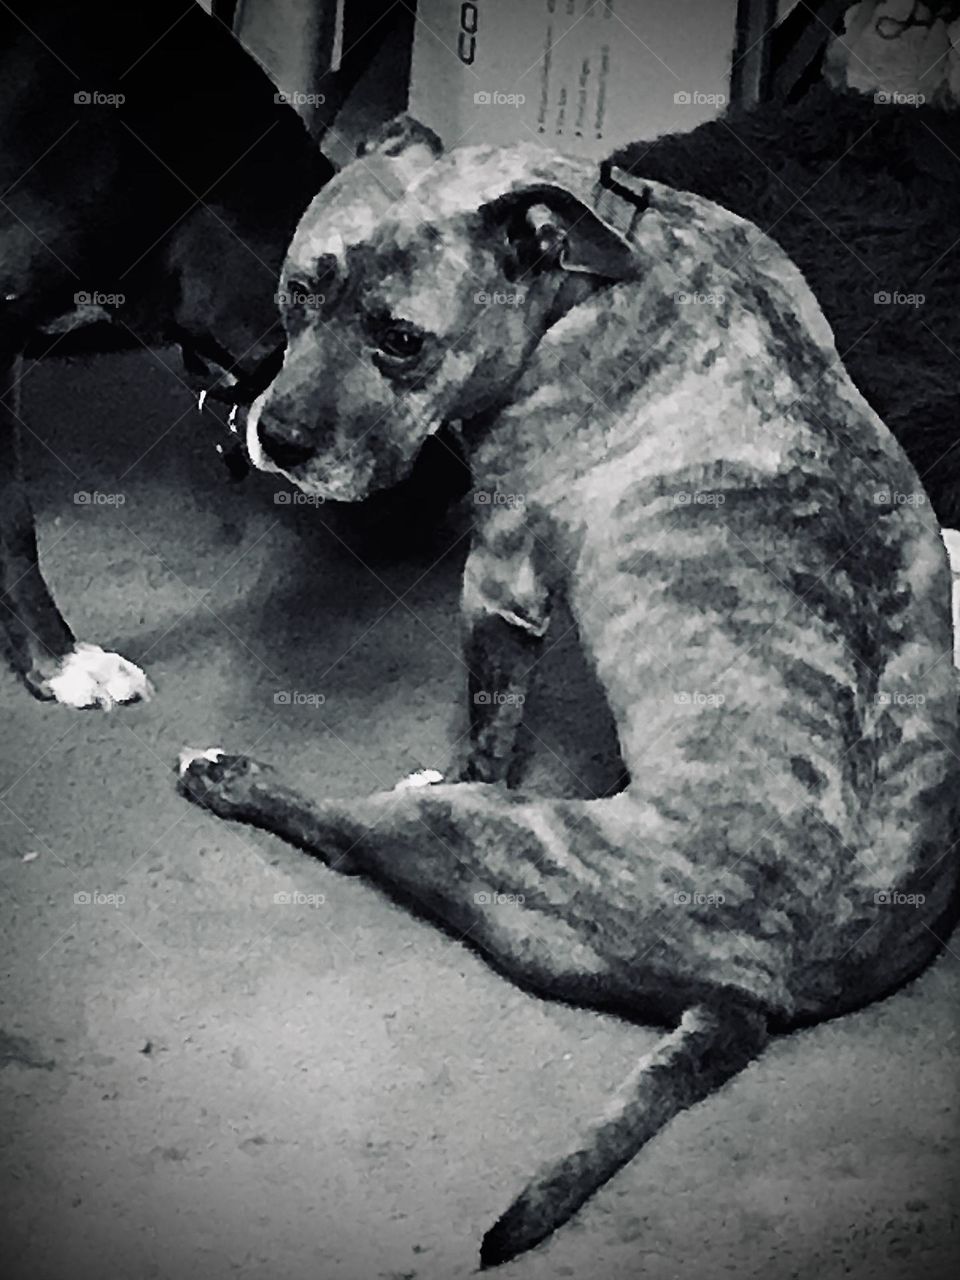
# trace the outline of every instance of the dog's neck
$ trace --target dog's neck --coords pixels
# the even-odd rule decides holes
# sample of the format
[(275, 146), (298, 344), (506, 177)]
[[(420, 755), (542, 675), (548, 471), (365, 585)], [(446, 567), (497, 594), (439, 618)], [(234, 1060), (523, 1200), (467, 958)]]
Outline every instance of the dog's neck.
[(517, 382), (525, 375), (527, 367), (537, 348), (555, 325), (574, 309), (608, 286), (609, 282), (597, 276), (581, 272), (560, 272), (555, 282), (544, 290), (530, 317), (531, 340), (525, 358), (512, 381), (498, 388), (497, 396), (484, 401), (475, 399), (479, 406), (478, 411), (458, 421), (455, 433), (468, 455), (480, 447), (493, 429), (503, 409), (513, 401)]

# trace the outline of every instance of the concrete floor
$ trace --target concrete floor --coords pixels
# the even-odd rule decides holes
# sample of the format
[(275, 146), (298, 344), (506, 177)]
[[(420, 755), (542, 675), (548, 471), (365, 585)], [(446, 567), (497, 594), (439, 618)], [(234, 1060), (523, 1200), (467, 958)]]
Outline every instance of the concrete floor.
[[(0, 676), (0, 867), (3, 977), (0, 1027), (3, 1275), (31, 1280), (246, 1277), (256, 1280), (454, 1280), (475, 1270), (479, 1239), (540, 1159), (563, 1150), (656, 1037), (652, 1031), (537, 1001), (511, 988), (460, 945), (409, 917), (365, 883), (343, 878), (266, 835), (218, 823), (176, 796), (172, 768), (180, 746), (219, 744), (269, 757), (318, 792), (356, 794), (448, 757), (451, 715), (461, 690), (456, 602), (463, 529), (455, 522), (404, 556), (372, 558), (371, 541), (347, 514), (277, 503), (266, 476), (231, 489), (210, 446), (210, 425), (153, 355), (35, 366), (25, 383), (46, 570), (76, 631), (147, 666), (158, 687), (156, 701), (103, 716), (33, 703), (8, 675)], [(503, 1278), (592, 1277), (941, 1280), (960, 1259), (957, 1044), (960, 943), (909, 989), (859, 1015), (782, 1040), (717, 1096), (680, 1117), (544, 1248), (502, 1269)], [(541, 732), (579, 777), (607, 765), (590, 691), (580, 685)], [(564, 764), (544, 753), (544, 783), (576, 788)], [(123, 493), (124, 505), (73, 504), (75, 490)], [(124, 895), (121, 903), (76, 903), (76, 893)], [(325, 701), (277, 703), (278, 692), (323, 695)], [(313, 902), (274, 904), (279, 892), (317, 895)]]

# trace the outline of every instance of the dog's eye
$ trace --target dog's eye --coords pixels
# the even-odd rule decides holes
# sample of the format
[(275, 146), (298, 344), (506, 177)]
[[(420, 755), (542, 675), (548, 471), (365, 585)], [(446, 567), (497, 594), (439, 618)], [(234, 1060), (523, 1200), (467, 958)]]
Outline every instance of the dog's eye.
[(409, 359), (418, 355), (422, 349), (425, 335), (415, 326), (406, 322), (390, 323), (382, 329), (377, 338), (379, 348), (386, 355), (396, 359)]

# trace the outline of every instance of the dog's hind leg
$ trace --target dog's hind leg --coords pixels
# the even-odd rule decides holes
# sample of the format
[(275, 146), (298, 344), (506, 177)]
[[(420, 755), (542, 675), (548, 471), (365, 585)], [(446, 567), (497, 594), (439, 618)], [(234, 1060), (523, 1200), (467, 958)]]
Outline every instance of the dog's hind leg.
[(257, 825), (314, 853), (334, 869), (366, 875), (485, 954), (494, 967), (521, 986), (548, 997), (630, 1013), (641, 1019), (681, 1024), (632, 1075), (616, 1105), (575, 1152), (543, 1167), (487, 1236), (481, 1259), (487, 1265), (504, 1261), (545, 1239), (677, 1112), (707, 1095), (754, 1057), (766, 1040), (766, 1021), (756, 994), (764, 980), (750, 969), (756, 949), (717, 924), (724, 937), (718, 947), (715, 932), (679, 917), (663, 880), (664, 851), (639, 834), (643, 809), (626, 794), (603, 801), (522, 801), (496, 785), (466, 783), (382, 792), (354, 801), (313, 801), (281, 783), (271, 769), (248, 759), (211, 752), (182, 754), (180, 787), (188, 797), (221, 816)]

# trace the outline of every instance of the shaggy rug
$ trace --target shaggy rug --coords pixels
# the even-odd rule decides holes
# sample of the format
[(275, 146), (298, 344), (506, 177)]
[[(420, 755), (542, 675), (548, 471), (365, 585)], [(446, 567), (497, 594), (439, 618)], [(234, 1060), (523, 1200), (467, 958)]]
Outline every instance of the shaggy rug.
[(960, 115), (923, 107), (883, 104), (857, 94), (840, 94), (820, 85), (793, 107), (764, 106), (764, 110), (706, 123), (688, 134), (635, 143), (615, 154), (614, 162), (632, 173), (697, 192), (752, 221), (776, 239), (804, 272), (834, 330), (838, 350), (860, 390), (898, 438), (918, 470), (942, 525), (960, 524)]

